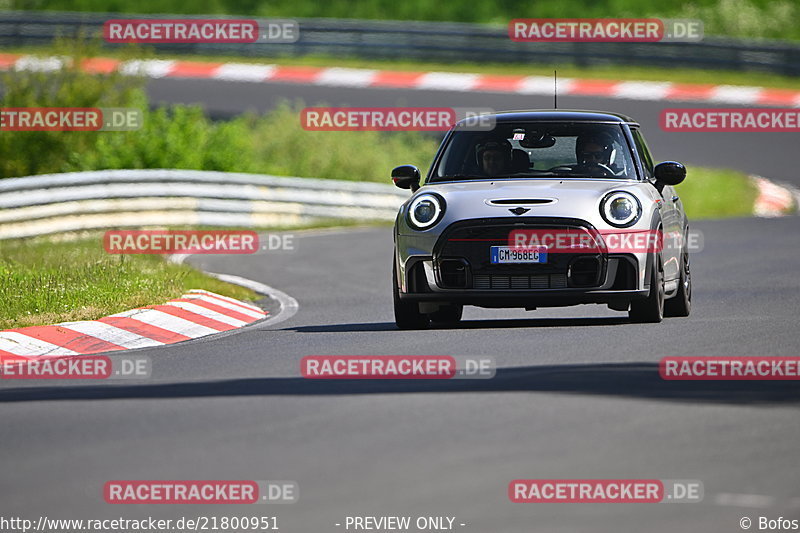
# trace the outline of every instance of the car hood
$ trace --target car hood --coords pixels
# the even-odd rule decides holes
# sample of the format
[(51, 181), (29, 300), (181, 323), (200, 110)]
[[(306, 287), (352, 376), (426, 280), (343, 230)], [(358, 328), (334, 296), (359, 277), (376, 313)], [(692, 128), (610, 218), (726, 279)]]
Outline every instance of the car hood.
[[(427, 193), (437, 193), (444, 198), (447, 206), (443, 217), (434, 233), (454, 222), (468, 219), (505, 217), (514, 218), (520, 216), (574, 218), (585, 220), (597, 228), (610, 227), (600, 216), (599, 205), (604, 195), (613, 190), (624, 190), (638, 197), (642, 205), (644, 215), (634, 227), (644, 224), (649, 226), (649, 216), (659, 196), (656, 190), (649, 183), (632, 180), (598, 179), (534, 179), (477, 180), (427, 184), (419, 189), (411, 198)], [(545, 200), (549, 203), (536, 204), (517, 202), (512, 200)], [(518, 215), (510, 211), (518, 207), (527, 208), (525, 212)], [(490, 203), (497, 200), (512, 201), (498, 205)], [(401, 228), (401, 233), (405, 233), (406, 228)]]
[(637, 185), (641, 183), (633, 180), (601, 179), (513, 179), (462, 181), (426, 184), (421, 190), (435, 191), (445, 195), (453, 194), (485, 196), (489, 195), (506, 196), (513, 198), (526, 198), (539, 195), (543, 197), (554, 197), (587, 194), (593, 196), (630, 185)]

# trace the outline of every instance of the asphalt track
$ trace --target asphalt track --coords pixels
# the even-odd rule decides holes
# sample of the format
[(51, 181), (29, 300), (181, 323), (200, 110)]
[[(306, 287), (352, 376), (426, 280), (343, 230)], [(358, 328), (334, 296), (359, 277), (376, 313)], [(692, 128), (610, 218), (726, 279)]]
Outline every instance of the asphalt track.
[[(392, 324), (390, 285), (391, 233), (386, 227), (298, 235), (296, 250), (246, 257), (192, 257), (191, 262), (209, 271), (230, 273), (266, 283), (298, 299), (299, 312), (281, 323), (266, 322), (220, 338), (137, 352), (153, 357), (153, 380), (143, 383), (49, 385), (0, 383), (3, 471), (0, 481), (2, 515), (65, 518), (278, 514), (283, 531), (313, 533), (345, 530), (334, 525), (349, 515), (413, 515), (456, 516), (456, 530), (467, 532), (738, 532), (741, 517), (800, 518), (800, 472), (796, 466), (800, 387), (790, 382), (662, 382), (656, 362), (665, 355), (797, 355), (800, 263), (798, 217), (698, 222), (706, 248), (693, 256), (694, 302), (693, 316), (653, 325), (629, 324), (624, 315), (596, 306), (534, 311), (468, 309), (462, 327), (401, 333)], [(393, 103), (511, 108), (547, 106), (542, 98), (452, 93), (313, 88), (285, 85), (161, 80), (150, 84), (153, 97), (165, 101), (199, 101), (218, 114), (271, 106), (281, 95), (337, 104), (375, 105)], [(564, 98), (561, 106), (623, 110), (641, 121), (657, 158), (734, 167), (793, 182), (796, 135), (665, 135), (657, 131), (658, 102)], [(300, 358), (314, 354), (494, 355), (500, 368), (495, 380), (389, 382), (359, 381), (310, 382), (299, 377)], [(299, 482), (300, 503), (281, 506), (114, 506), (103, 503), (101, 486), (111, 479), (281, 479)], [(705, 501), (692, 504), (512, 504), (505, 495), (509, 481), (520, 478), (590, 479), (595, 478), (697, 479), (705, 485)]]

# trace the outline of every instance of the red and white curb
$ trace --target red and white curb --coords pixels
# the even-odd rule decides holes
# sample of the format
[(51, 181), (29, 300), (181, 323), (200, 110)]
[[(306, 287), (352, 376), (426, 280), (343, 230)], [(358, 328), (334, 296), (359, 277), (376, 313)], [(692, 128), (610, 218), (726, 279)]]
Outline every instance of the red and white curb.
[(0, 331), (0, 362), (45, 356), (70, 356), (157, 346), (179, 342), (236, 329), (267, 317), (267, 312), (254, 305), (204, 290), (191, 290), (180, 298), (171, 300), (162, 305), (147, 306), (90, 321), (68, 322), (54, 325), (27, 327)]
[(800, 193), (787, 187), (778, 185), (767, 179), (759, 176), (751, 176), (758, 190), (758, 194), (754, 206), (754, 215), (769, 218), (784, 216), (796, 210), (799, 204)]
[[(465, 73), (398, 71), (333, 67), (322, 67), (165, 60), (136, 60), (124, 62), (113, 58), (91, 58), (82, 63), (83, 70), (95, 73), (109, 73), (118, 70), (124, 74), (137, 74), (152, 78), (168, 78), (211, 79), (240, 82), (263, 82), (361, 88), (383, 88), (472, 92), (492, 92), (531, 95), (551, 95), (553, 91), (553, 79), (548, 76), (492, 75)], [(761, 87), (641, 81), (623, 81), (569, 78), (560, 78), (558, 82), (559, 95), (588, 96), (623, 99), (669, 101), (692, 101), (722, 104), (800, 107), (800, 91), (788, 89), (770, 89)], [(45, 58), (16, 54), (0, 54), (0, 69), (7, 70), (50, 71), (59, 69), (66, 59), (58, 57)]]

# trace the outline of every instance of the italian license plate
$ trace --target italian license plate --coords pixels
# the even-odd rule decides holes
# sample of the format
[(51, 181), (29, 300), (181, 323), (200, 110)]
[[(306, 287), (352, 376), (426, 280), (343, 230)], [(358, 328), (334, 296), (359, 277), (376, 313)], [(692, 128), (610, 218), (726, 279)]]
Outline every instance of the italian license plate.
[(519, 263), (537, 263), (542, 264), (547, 262), (547, 253), (545, 248), (517, 248), (506, 246), (492, 246), (490, 249), (490, 262), (494, 264)]

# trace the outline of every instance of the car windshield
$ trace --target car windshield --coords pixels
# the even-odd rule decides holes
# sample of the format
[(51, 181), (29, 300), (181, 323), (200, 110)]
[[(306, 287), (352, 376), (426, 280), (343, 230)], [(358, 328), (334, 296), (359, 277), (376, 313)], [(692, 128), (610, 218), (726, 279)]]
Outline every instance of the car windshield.
[(630, 150), (620, 124), (518, 122), (514, 123), (498, 123), (492, 131), (478, 131), (456, 130), (452, 135), (441, 159), (431, 174), (430, 182), (475, 179), (514, 179), (524, 177), (563, 177), (613, 179), (636, 179), (637, 176)]

